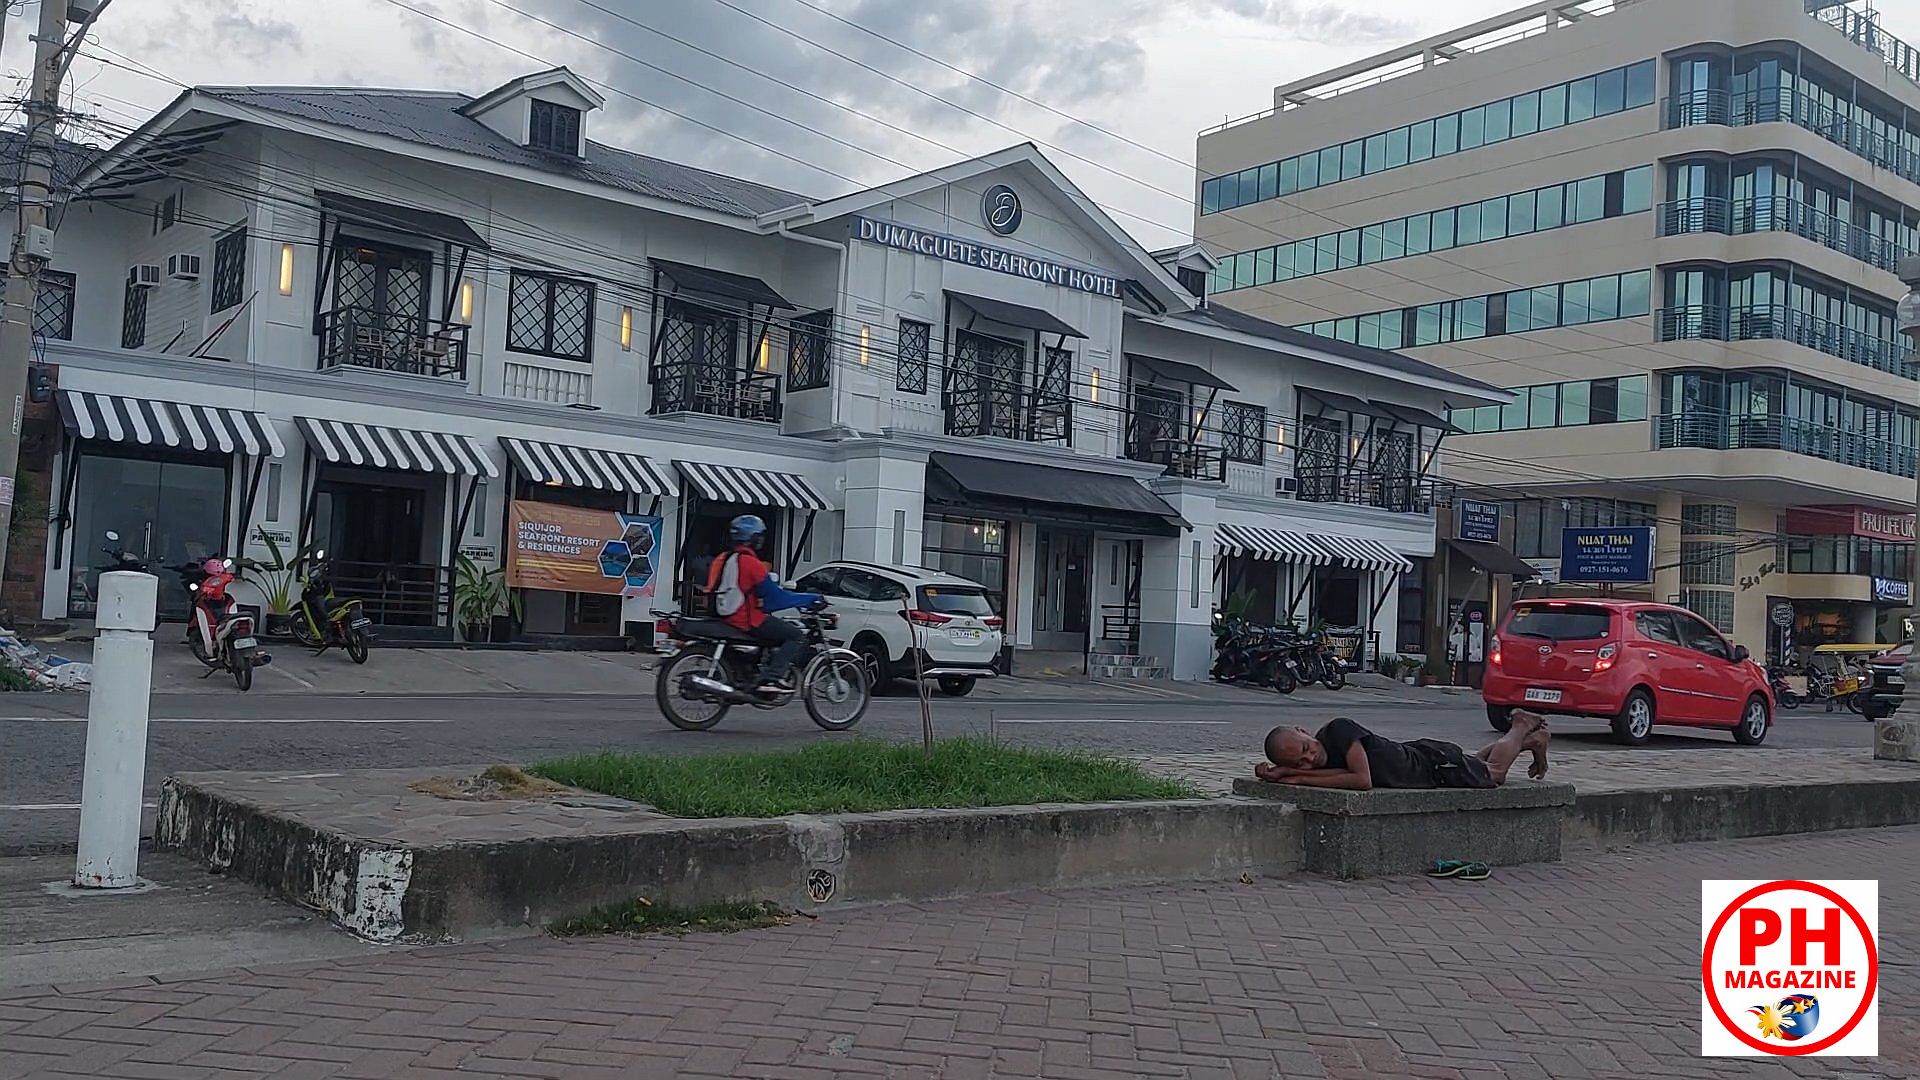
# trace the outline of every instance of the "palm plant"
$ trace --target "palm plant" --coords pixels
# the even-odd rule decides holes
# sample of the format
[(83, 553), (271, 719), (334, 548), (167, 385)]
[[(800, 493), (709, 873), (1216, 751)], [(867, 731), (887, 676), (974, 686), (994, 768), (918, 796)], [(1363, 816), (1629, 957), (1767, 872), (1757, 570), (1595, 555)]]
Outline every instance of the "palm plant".
[(270, 561), (247, 560), (243, 565), (262, 594), (267, 615), (277, 617), (291, 615), (304, 573), (319, 551), (317, 541), (298, 549), (289, 557), (275, 538), (265, 528), (259, 528), (258, 537), (267, 548)]
[(464, 640), (473, 641), (472, 628), (489, 627), (494, 617), (511, 613), (516, 620), (524, 617), (521, 597), (506, 585), (504, 567), (485, 570), (463, 553), (458, 558), (454, 588), (454, 600), (459, 630)]

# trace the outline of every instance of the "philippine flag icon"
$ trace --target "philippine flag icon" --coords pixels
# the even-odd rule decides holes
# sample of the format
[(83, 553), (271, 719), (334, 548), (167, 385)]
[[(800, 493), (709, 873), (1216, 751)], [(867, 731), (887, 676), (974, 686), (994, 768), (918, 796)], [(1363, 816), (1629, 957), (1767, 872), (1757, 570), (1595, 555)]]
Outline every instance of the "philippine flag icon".
[(1796, 994), (1785, 998), (1777, 1004), (1752, 1007), (1747, 1010), (1756, 1020), (1756, 1024), (1763, 1038), (1796, 1041), (1813, 1034), (1819, 1023), (1819, 1007), (1817, 999), (1813, 995)]

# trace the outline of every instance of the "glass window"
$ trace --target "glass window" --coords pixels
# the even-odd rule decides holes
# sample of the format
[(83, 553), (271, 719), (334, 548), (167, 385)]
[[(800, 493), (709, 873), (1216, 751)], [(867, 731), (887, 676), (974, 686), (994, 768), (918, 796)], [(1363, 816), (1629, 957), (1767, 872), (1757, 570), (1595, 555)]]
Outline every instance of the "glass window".
[(1432, 225), (1430, 251), (1445, 251), (1455, 246), (1456, 230), (1455, 210), (1450, 209), (1433, 212), (1431, 216)]
[(1488, 303), (1485, 297), (1461, 300), (1454, 305), (1457, 315), (1457, 340), (1477, 339), (1486, 336), (1488, 319), (1487, 315)]
[(1368, 137), (1364, 142), (1364, 172), (1370, 174), (1382, 171), (1387, 167), (1387, 137), (1384, 133)]
[(1566, 119), (1569, 124), (1583, 121), (1595, 116), (1595, 80), (1591, 77), (1568, 83), (1568, 98)]
[(1277, 169), (1277, 184), (1276, 188), (1278, 196), (1291, 194), (1298, 190), (1298, 158), (1290, 158), (1279, 163)]
[(1430, 250), (1432, 231), (1432, 217), (1428, 214), (1417, 214), (1406, 219), (1406, 235), (1407, 253), (1411, 255), (1424, 254)]
[(1320, 183), (1323, 185), (1335, 183), (1342, 179), (1341, 170), (1341, 149), (1338, 145), (1324, 149), (1319, 152), (1319, 169)]
[(1281, 244), (1271, 249), (1274, 261), (1273, 280), (1277, 282), (1285, 282), (1296, 276), (1292, 267), (1293, 244)]
[(1345, 144), (1341, 149), (1340, 179), (1345, 180), (1352, 179), (1363, 175), (1364, 148), (1362, 140), (1355, 140)]
[(1636, 64), (1627, 69), (1625, 81), (1625, 107), (1630, 109), (1652, 103), (1655, 99), (1656, 83), (1656, 65), (1654, 60), (1648, 60)]
[(1651, 209), (1652, 201), (1652, 166), (1644, 166), (1625, 171), (1622, 200), (1622, 213), (1636, 213)]
[(1383, 225), (1382, 250), (1382, 258), (1390, 260), (1404, 257), (1407, 253), (1407, 219), (1397, 219)]
[(1312, 275), (1321, 272), (1318, 265), (1317, 240), (1309, 237), (1309, 239), (1294, 242), (1292, 263), (1294, 276), (1299, 277)]
[(1489, 144), (1505, 141), (1510, 136), (1512, 108), (1510, 100), (1503, 100), (1482, 107), (1485, 130), (1483, 142)]
[(1458, 151), (1459, 119), (1458, 113), (1439, 118), (1435, 122), (1435, 141), (1434, 156), (1438, 157), (1452, 154)]
[(1414, 345), (1418, 346), (1435, 344), (1441, 342), (1440, 321), (1441, 306), (1436, 304), (1421, 305), (1416, 312)]
[(1560, 286), (1544, 286), (1531, 289), (1532, 320), (1535, 328), (1550, 328), (1560, 325)]
[(1504, 330), (1508, 333), (1524, 332), (1532, 328), (1530, 309), (1530, 293), (1524, 289), (1504, 295)]
[(1681, 645), (1679, 634), (1673, 625), (1673, 616), (1667, 611), (1644, 611), (1636, 614), (1636, 623), (1641, 636), (1654, 642), (1673, 645)]
[(1235, 265), (1234, 276), (1234, 288), (1243, 288), (1252, 286), (1253, 268), (1253, 258), (1251, 252), (1237, 254), (1234, 258)]
[(1381, 261), (1383, 236), (1381, 225), (1370, 225), (1361, 229), (1360, 263), (1371, 264)]
[(1592, 177), (1573, 184), (1569, 220), (1573, 223), (1583, 223), (1601, 219), (1604, 215), (1606, 182), (1604, 177)]
[(1297, 163), (1297, 190), (1309, 190), (1319, 185), (1319, 156), (1316, 152), (1303, 155), (1296, 159)]
[(1491, 241), (1505, 238), (1507, 234), (1507, 220), (1508, 216), (1507, 197), (1499, 196), (1484, 201), (1481, 205), (1480, 224), (1482, 241)]
[(1339, 234), (1329, 234), (1316, 239), (1315, 273), (1333, 272), (1339, 267), (1338, 252)]
[(1481, 209), (1479, 204), (1473, 204), (1455, 209), (1455, 246), (1465, 246), (1479, 242), (1481, 238)]
[(1556, 426), (1559, 392), (1559, 386), (1555, 384), (1532, 387), (1528, 395), (1530, 403), (1529, 410), (1529, 426), (1535, 428), (1550, 428)]
[(1651, 271), (1640, 271), (1622, 275), (1620, 279), (1620, 306), (1619, 313), (1621, 317), (1631, 317), (1648, 315), (1650, 311)]
[(1386, 168), (1395, 168), (1409, 164), (1409, 129), (1402, 127), (1388, 133), (1386, 137)]
[(1218, 177), (1204, 182), (1201, 189), (1202, 213), (1209, 214), (1217, 212), (1220, 208), (1219, 199), (1221, 182)]
[(1428, 160), (1434, 156), (1435, 121), (1429, 120), (1412, 125), (1410, 132), (1410, 142), (1409, 155), (1410, 161), (1416, 162)]
[(1618, 382), (1618, 419), (1625, 421), (1643, 420), (1647, 418), (1647, 395), (1648, 377), (1644, 375), (1622, 377)]
[(1625, 108), (1625, 69), (1613, 69), (1595, 77), (1595, 113), (1602, 116), (1620, 112)]
[(1596, 424), (1618, 422), (1619, 379), (1607, 378), (1592, 381), (1590, 385), (1590, 422)]
[(1255, 253), (1255, 265), (1253, 275), (1253, 285), (1258, 286), (1270, 284), (1275, 280), (1275, 271), (1273, 249), (1261, 249)]
[(1475, 431), (1480, 432), (1496, 432), (1500, 430), (1503, 407), (1498, 405), (1479, 407), (1474, 410), (1475, 418)]
[(1564, 186), (1557, 185), (1541, 189), (1536, 192), (1536, 230), (1543, 231), (1559, 228), (1564, 224), (1563, 206), (1565, 191)]
[(1258, 186), (1258, 197), (1261, 201), (1274, 199), (1277, 195), (1278, 166), (1276, 162), (1260, 167)]
[(1507, 230), (1508, 235), (1519, 236), (1530, 234), (1535, 229), (1535, 217), (1536, 195), (1530, 191), (1513, 195), (1508, 199)]
[(1540, 94), (1540, 129), (1544, 131), (1563, 126), (1567, 121), (1567, 86), (1563, 84), (1542, 90)]
[(1589, 423), (1590, 384), (1585, 381), (1577, 381), (1563, 384), (1561, 391), (1560, 426), (1580, 426)]
[(1460, 112), (1459, 147), (1462, 151), (1478, 147), (1483, 144), (1485, 135), (1485, 116), (1480, 106)]
[(1611, 275), (1592, 279), (1587, 287), (1588, 299), (1587, 311), (1591, 321), (1605, 321), (1620, 317), (1620, 276)]
[(1511, 132), (1514, 137), (1529, 135), (1539, 130), (1540, 124), (1540, 97), (1538, 91), (1512, 98), (1512, 109)]
[(1515, 399), (1502, 406), (1500, 430), (1507, 431), (1525, 430), (1527, 428), (1530, 404), (1530, 398), (1525, 392), (1516, 392)]
[(1338, 234), (1338, 268), (1345, 269), (1359, 265), (1360, 245), (1360, 230), (1351, 229)]

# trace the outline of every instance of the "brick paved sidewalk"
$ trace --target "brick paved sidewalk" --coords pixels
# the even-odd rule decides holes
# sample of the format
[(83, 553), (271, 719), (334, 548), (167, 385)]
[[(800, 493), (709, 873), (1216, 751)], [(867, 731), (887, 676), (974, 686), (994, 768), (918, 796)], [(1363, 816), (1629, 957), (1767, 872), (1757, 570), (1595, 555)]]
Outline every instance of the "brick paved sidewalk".
[[(1567, 865), (1504, 869), (1484, 884), (1404, 879), (1347, 885), (1313, 880), (996, 898), (846, 913), (770, 931), (683, 939), (525, 940), (414, 951), (321, 966), (62, 992), (50, 989), (0, 992), (0, 1077), (522, 1077), (979, 1078), (1293, 1078), (1868, 1077), (1920, 1075), (1912, 941), (1920, 873), (1920, 828), (1664, 848)], [(1882, 1059), (1820, 1062), (1696, 1059), (1699, 878), (1800, 876), (1882, 879)]]

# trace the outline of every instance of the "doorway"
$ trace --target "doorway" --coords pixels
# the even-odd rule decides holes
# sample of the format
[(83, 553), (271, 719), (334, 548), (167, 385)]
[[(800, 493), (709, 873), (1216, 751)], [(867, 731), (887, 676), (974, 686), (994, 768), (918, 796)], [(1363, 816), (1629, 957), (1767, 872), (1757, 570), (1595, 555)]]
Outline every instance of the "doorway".
[(427, 627), (438, 625), (446, 571), (426, 555), (427, 520), (435, 513), (427, 475), (368, 471), (365, 477), (322, 474), (317, 487), (310, 536), (324, 548), (331, 566), (335, 588), (341, 596), (362, 599), (367, 616), (379, 625)]
[(1081, 651), (1088, 641), (1091, 532), (1040, 526), (1036, 540), (1036, 575), (1034, 649), (1054, 651)]
[[(227, 534), (228, 471), (225, 464), (87, 454), (80, 458), (74, 536), (74, 572), (69, 597), (70, 615), (93, 614), (98, 582), (104, 560), (103, 544), (144, 558), (158, 580), (158, 611), (164, 618), (186, 618), (190, 595), (169, 567), (220, 555)], [(109, 530), (121, 538), (112, 545), (105, 539)]]
[(424, 251), (380, 244), (362, 242), (341, 248), (334, 292), (336, 307), (360, 309), (374, 315), (390, 317), (397, 330), (418, 330), (424, 327), (428, 314), (429, 285), (433, 258)]
[[(612, 638), (619, 636), (622, 629), (622, 597), (617, 593), (567, 592), (537, 589), (522, 589), (523, 611), (522, 630), (529, 635)], [(522, 499), (618, 513), (626, 511), (629, 498), (626, 494), (600, 490), (531, 484), (522, 482)]]

